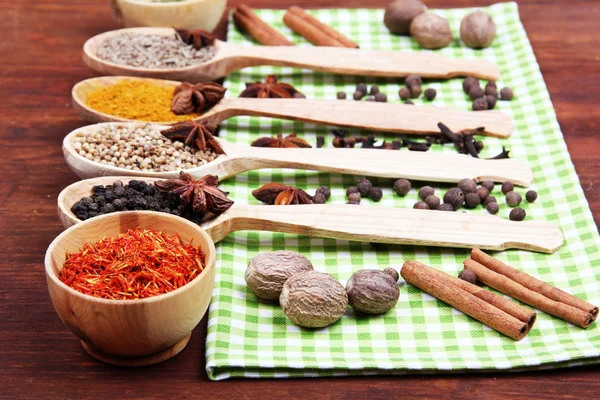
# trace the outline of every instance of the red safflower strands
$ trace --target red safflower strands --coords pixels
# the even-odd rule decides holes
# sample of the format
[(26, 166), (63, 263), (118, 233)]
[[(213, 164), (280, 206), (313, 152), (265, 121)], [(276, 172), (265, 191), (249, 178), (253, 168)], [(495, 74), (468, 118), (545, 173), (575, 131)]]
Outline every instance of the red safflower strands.
[(184, 286), (200, 274), (204, 268), (204, 255), (200, 249), (190, 244), (184, 245), (178, 235), (172, 236), (165, 233), (151, 230), (130, 229), (125, 233), (112, 237), (105, 237), (93, 244), (86, 243), (80, 252), (67, 255), (64, 266), (59, 275), (61, 281), (72, 288), (84, 294), (105, 299), (124, 300), (146, 298), (163, 294)]

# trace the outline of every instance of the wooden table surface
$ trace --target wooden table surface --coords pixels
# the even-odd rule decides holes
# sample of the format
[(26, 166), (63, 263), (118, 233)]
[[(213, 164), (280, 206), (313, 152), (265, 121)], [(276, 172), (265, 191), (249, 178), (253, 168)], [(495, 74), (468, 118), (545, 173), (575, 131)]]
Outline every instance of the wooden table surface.
[[(413, 375), (401, 377), (253, 380), (208, 381), (204, 366), (205, 318), (196, 329), (185, 351), (165, 363), (142, 369), (124, 369), (107, 366), (89, 357), (74, 337), (63, 325), (55, 313), (47, 293), (42, 259), (48, 244), (62, 229), (56, 214), (56, 199), (60, 190), (77, 179), (64, 162), (61, 147), (62, 136), (84, 124), (71, 108), (70, 90), (75, 83), (93, 75), (81, 62), (81, 47), (86, 39), (101, 32), (117, 28), (108, 8), (108, 0), (3, 1), (0, 29), (0, 122), (0, 231), (3, 256), (0, 265), (0, 398), (49, 398), (173, 397), (234, 398), (303, 397), (307, 398), (344, 396), (355, 398), (397, 398), (411, 395), (432, 398), (486, 399), (514, 397), (587, 399), (599, 396), (598, 367), (539, 372), (456, 375)], [(600, 220), (600, 171), (598, 127), (600, 120), (600, 40), (598, 24), (600, 17), (600, 1), (584, 0), (519, 0), (521, 16), (550, 92), (566, 141), (597, 224)], [(387, 0), (295, 0), (302, 7), (383, 7)], [(488, 5), (494, 1), (462, 0), (425, 0), (430, 8)], [(254, 8), (285, 7), (295, 3), (289, 0), (247, 0)]]

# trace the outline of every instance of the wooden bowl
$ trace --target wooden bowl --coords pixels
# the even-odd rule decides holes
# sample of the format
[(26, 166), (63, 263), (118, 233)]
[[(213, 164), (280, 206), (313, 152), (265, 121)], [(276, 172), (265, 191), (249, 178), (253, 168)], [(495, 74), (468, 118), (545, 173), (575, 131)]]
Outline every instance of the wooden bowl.
[[(128, 366), (150, 365), (163, 361), (175, 355), (185, 347), (193, 330), (205, 314), (211, 299), (215, 276), (215, 248), (212, 239), (197, 225), (182, 218), (162, 213), (147, 211), (127, 211), (99, 216), (71, 227), (55, 238), (48, 248), (45, 257), (45, 269), (49, 292), (55, 309), (62, 321), (81, 341), (85, 349), (93, 356), (107, 363)], [(196, 278), (184, 286), (166, 294), (138, 300), (110, 300), (89, 296), (72, 289), (59, 280), (58, 275), (64, 264), (67, 253), (75, 253), (87, 242), (93, 243), (105, 236), (113, 236), (135, 228), (159, 230), (171, 234), (178, 234), (185, 244), (192, 239), (194, 244), (200, 247), (205, 255), (205, 270)]]
[(227, 0), (187, 0), (175, 2), (156, 3), (139, 0), (111, 0), (110, 2), (114, 15), (122, 26), (127, 27), (149, 26), (154, 27), (170, 27), (178, 29), (201, 29), (211, 32), (215, 29), (221, 18), (226, 6)]

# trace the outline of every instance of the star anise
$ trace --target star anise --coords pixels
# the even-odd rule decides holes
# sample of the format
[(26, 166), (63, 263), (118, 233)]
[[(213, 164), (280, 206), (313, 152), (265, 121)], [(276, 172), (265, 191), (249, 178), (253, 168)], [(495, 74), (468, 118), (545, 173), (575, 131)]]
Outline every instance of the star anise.
[(215, 40), (215, 36), (208, 32), (203, 30), (175, 30), (182, 41), (198, 50), (204, 47), (211, 46)]
[(171, 110), (178, 115), (188, 114), (194, 112), (203, 112), (211, 108), (219, 102), (224, 96), (227, 89), (216, 83), (211, 82), (199, 83), (194, 85), (183, 81), (175, 90), (171, 105)]
[(214, 175), (206, 175), (198, 180), (194, 180), (191, 175), (181, 171), (179, 178), (155, 182), (155, 187), (162, 192), (168, 192), (178, 196), (184, 201), (185, 207), (201, 215), (210, 214), (219, 215), (227, 210), (235, 203), (227, 197), (228, 193), (223, 192), (217, 187), (218, 183), (218, 177)]
[(262, 137), (252, 142), (251, 145), (253, 147), (259, 147), (282, 148), (311, 148), (312, 146), (307, 142), (303, 139), (296, 137), (296, 133), (292, 133), (284, 138), (281, 133), (278, 133), (277, 137)]
[(268, 75), (265, 82), (246, 83), (246, 89), (241, 93), (239, 97), (256, 98), (292, 98), (296, 93), (300, 93), (291, 85), (284, 83), (278, 83), (276, 75)]
[(303, 204), (312, 204), (312, 196), (311, 196), (303, 190), (293, 186), (289, 186), (278, 183), (269, 183), (253, 191), (252, 193), (255, 198), (260, 201), (267, 204), (276, 205)]
[(214, 132), (218, 127), (206, 125), (205, 123), (188, 120), (176, 124), (165, 130), (161, 131), (161, 134), (173, 141), (182, 141), (189, 146), (193, 146), (202, 151), (210, 149), (217, 154), (226, 154), (214, 136)]

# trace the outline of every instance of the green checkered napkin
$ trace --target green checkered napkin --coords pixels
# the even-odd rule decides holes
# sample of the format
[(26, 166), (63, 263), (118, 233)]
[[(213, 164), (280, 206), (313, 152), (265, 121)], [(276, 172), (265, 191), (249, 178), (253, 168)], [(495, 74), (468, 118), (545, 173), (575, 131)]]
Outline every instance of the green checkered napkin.
[[(312, 261), (316, 270), (329, 273), (345, 284), (354, 271), (364, 268), (399, 268), (406, 259), (414, 259), (454, 275), (460, 270), (469, 250), (404, 246), (375, 247), (368, 244), (264, 232), (241, 232), (230, 235), (218, 244), (217, 276), (209, 316), (206, 350), (207, 368), (210, 379), (349, 375), (437, 371), (547, 368), (593, 363), (600, 361), (600, 331), (595, 324), (585, 330), (540, 312), (536, 325), (524, 340), (515, 342), (410, 285), (401, 285), (401, 296), (396, 308), (382, 316), (356, 318), (350, 309), (340, 321), (327, 328), (312, 330), (300, 328), (288, 320), (278, 305), (258, 300), (245, 286), (244, 274), (248, 260), (261, 252), (284, 249), (302, 252)], [(494, 62), (502, 69), (498, 87), (513, 87), (515, 98), (512, 102), (499, 101), (496, 107), (514, 118), (516, 130), (510, 139), (485, 138), (484, 158), (499, 153), (505, 144), (511, 150), (511, 156), (527, 160), (534, 173), (534, 188), (540, 197), (534, 204), (524, 204), (529, 219), (547, 220), (561, 227), (566, 242), (559, 252), (549, 255), (512, 250), (494, 254), (498, 259), (600, 306), (600, 257), (598, 232), (571, 161), (540, 71), (514, 3), (502, 3), (487, 8), (497, 26), (497, 35), (492, 47), (484, 50), (473, 50), (461, 45), (458, 39), (439, 53), (455, 57), (482, 57)], [(355, 183), (355, 177), (305, 171), (276, 169), (250, 172), (225, 181), (223, 187), (236, 202), (257, 204), (250, 192), (261, 185), (273, 181), (295, 185), (313, 192), (321, 184), (332, 188), (332, 203), (345, 204), (345, 188)], [(421, 51), (411, 38), (390, 35), (382, 23), (383, 10), (311, 10), (313, 15), (347, 35), (365, 49)], [(287, 68), (254, 66), (227, 78), (228, 95), (236, 96), (243, 90), (245, 82), (263, 79), (266, 74), (277, 74), (282, 81), (291, 83), (310, 98), (335, 99), (336, 92), (343, 90), (351, 96), (357, 83), (365, 79)], [(328, 127), (262, 118), (238, 117), (222, 123), (222, 138), (244, 144), (264, 135), (295, 132), (314, 144), (316, 135), (329, 133)], [(439, 93), (433, 105), (468, 110), (472, 104), (463, 92), (460, 78), (442, 82), (426, 82), (423, 88), (432, 87)], [(417, 199), (415, 187), (404, 199), (391, 193), (392, 181), (380, 181), (385, 196), (379, 204), (364, 200), (360, 207), (411, 207)], [(301, 37), (294, 34), (282, 23), (283, 11), (261, 10), (259, 16), (301, 46), (311, 46)], [(374, 79), (366, 82), (377, 83), (391, 102), (398, 103), (399, 80)], [(461, 20), (471, 9), (433, 10), (448, 19), (456, 38)], [(236, 44), (257, 45), (230, 25), (229, 41)], [(507, 219), (509, 211), (498, 188), (494, 192), (501, 206), (500, 216)], [(437, 146), (430, 151), (456, 152), (449, 145), (442, 149)], [(414, 107), (424, 107), (421, 97)], [(446, 190), (447, 185), (437, 185), (436, 190)], [(481, 207), (469, 212), (486, 213)], [(328, 146), (333, 135), (327, 134)]]

